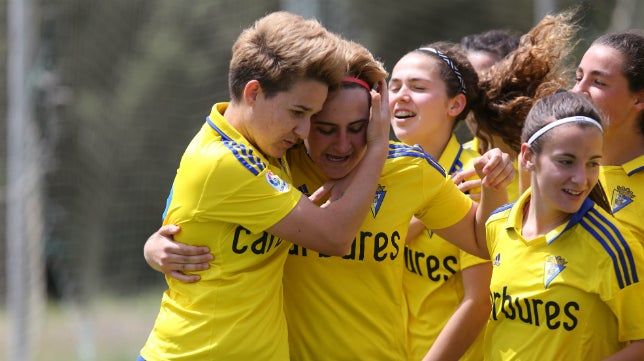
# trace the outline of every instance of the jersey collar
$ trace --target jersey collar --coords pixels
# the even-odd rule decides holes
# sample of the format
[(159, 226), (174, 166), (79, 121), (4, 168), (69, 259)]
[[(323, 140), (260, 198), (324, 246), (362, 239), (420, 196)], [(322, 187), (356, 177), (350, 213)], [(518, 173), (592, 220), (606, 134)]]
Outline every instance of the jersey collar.
[[(595, 203), (589, 198), (586, 198), (579, 210), (572, 215), (568, 222), (559, 226), (548, 232), (545, 236), (545, 240), (547, 244), (550, 244), (557, 239), (568, 230), (580, 222), (587, 213), (593, 208)], [(524, 212), (526, 206), (531, 197), (531, 188), (530, 188), (524, 192), (511, 209), (506, 222), (506, 229), (511, 228), (521, 235)]]

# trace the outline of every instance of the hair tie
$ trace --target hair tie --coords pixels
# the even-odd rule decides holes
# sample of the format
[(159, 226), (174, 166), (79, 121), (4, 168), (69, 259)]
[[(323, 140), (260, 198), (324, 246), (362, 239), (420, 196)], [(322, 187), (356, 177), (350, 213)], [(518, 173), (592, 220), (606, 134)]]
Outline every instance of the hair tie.
[(371, 91), (371, 87), (368, 84), (368, 83), (358, 78), (354, 77), (344, 77), (342, 80), (343, 83), (354, 83), (359, 85), (363, 87), (369, 92)]
[(460, 86), (459, 92), (465, 94), (466, 94), (466, 88), (461, 74), (457, 67), (451, 59), (444, 53), (434, 48), (428, 47), (423, 47), (416, 50), (418, 50), (431, 53), (436, 55), (442, 59), (449, 67), (456, 76), (459, 82)]
[(596, 120), (592, 118), (584, 116), (573, 116), (556, 120), (547, 124), (541, 128), (530, 137), (527, 142), (529, 146), (538, 138), (546, 132), (555, 127), (565, 124), (573, 122), (578, 122), (589, 123), (595, 126), (603, 133), (603, 129), (600, 123)]

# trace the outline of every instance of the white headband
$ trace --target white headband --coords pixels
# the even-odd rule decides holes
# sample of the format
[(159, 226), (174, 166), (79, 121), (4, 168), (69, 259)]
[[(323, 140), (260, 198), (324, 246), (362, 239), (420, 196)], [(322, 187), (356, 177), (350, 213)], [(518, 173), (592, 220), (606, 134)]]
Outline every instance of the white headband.
[(597, 127), (599, 130), (603, 132), (603, 128), (597, 120), (584, 116), (573, 116), (560, 119), (549, 123), (540, 129), (531, 136), (527, 142), (529, 146), (538, 138), (546, 132), (555, 127), (565, 124), (573, 122), (580, 122), (589, 123)]

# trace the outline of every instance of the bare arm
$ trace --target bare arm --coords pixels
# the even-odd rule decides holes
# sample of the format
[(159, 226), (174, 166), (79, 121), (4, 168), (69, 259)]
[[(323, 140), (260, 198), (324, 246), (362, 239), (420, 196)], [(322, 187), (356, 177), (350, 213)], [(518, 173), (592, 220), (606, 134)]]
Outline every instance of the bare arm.
[(367, 150), (360, 163), (347, 178), (330, 184), (331, 188), (324, 188), (321, 194), (330, 193), (329, 201), (320, 207), (307, 198), (303, 196), (293, 210), (285, 217), (266, 231), (281, 238), (313, 250), (329, 255), (344, 255), (350, 246), (370, 207), (389, 147), (389, 112), (387, 90), (383, 82), (381, 93), (372, 92), (372, 99), (371, 118), (368, 126), (367, 137)]
[(603, 360), (605, 361), (633, 361), (640, 360), (644, 359), (644, 340), (633, 340), (630, 344), (616, 353)]
[[(279, 222), (267, 231), (282, 238), (323, 253), (331, 255), (344, 255), (351, 244), (370, 206), (388, 149), (389, 125), (389, 111), (386, 84), (382, 83), (382, 95), (372, 92), (371, 118), (368, 129), (367, 151), (359, 166), (346, 179), (328, 183), (312, 196), (312, 200), (302, 196), (294, 209)], [(203, 270), (209, 267), (208, 262), (213, 259), (207, 247), (193, 246), (174, 241), (173, 237), (179, 230), (178, 226), (169, 225), (162, 228), (149, 237), (144, 247), (144, 256), (148, 264), (154, 269), (183, 282), (196, 282), (201, 278), (197, 275), (187, 275), (182, 272)], [(330, 193), (329, 201), (321, 207), (313, 203), (317, 197), (322, 197)]]
[(452, 360), (457, 361), (465, 352), (480, 334), (488, 320), (491, 308), (489, 293), (489, 287), (492, 271), (491, 263), (486, 262), (462, 270), (463, 277), (464, 297), (459, 306), (452, 315), (426, 355), (422, 361), (433, 361), (437, 360), (446, 361)]
[(490, 150), (476, 159), (474, 163), (477, 173), (481, 179), (482, 190), (481, 193), (481, 199), (478, 205), (475, 223), (476, 239), (479, 250), (484, 250), (487, 256), (481, 258), (489, 258), (489, 252), (487, 251), (486, 232), (485, 224), (491, 213), (499, 207), (507, 203), (508, 199), (506, 188), (516, 176), (512, 158), (506, 153), (501, 152), (498, 148)]
[(412, 217), (409, 227), (405, 243), (408, 244), (414, 239), (427, 229), (427, 228), (423, 222), (415, 217)]
[[(328, 255), (344, 255), (350, 246), (370, 206), (388, 149), (389, 125), (389, 111), (386, 84), (382, 83), (382, 95), (372, 92), (371, 120), (368, 127), (367, 152), (357, 168), (344, 179), (327, 183), (309, 199), (303, 195), (293, 210), (285, 217), (266, 231), (281, 238)], [(187, 275), (181, 272), (207, 269), (208, 263), (212, 256), (206, 247), (201, 248), (174, 241), (172, 237), (173, 233), (162, 227), (163, 232), (158, 231), (149, 238), (144, 248), (144, 256), (151, 267), (183, 282), (195, 282), (199, 280), (199, 275)], [(330, 195), (328, 202), (321, 207), (312, 202), (328, 194)]]
[(183, 272), (188, 272), (209, 269), (209, 262), (215, 257), (210, 252), (208, 247), (202, 246), (193, 246), (174, 241), (173, 236), (180, 232), (180, 227), (173, 225), (167, 225), (162, 227), (149, 237), (144, 246), (144, 256), (149, 266), (155, 270), (163, 273), (182, 282), (191, 283), (200, 280), (200, 276), (195, 274), (184, 274)]

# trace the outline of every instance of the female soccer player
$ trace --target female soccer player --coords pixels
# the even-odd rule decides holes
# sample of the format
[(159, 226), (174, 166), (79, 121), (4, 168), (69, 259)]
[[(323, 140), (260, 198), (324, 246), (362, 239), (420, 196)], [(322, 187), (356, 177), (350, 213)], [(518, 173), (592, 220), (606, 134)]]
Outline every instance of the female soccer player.
[(545, 97), (536, 103), (528, 114), (522, 136), (521, 155), (524, 168), (530, 172), (531, 186), (513, 205), (503, 208), (491, 216), (487, 225), (487, 247), (493, 263), (491, 286), (492, 312), (485, 334), (486, 360), (641, 360), (644, 352), (644, 285), (640, 279), (644, 270), (644, 254), (641, 241), (610, 215), (608, 203), (598, 180), (603, 150), (603, 127), (599, 113), (585, 97), (568, 91)]
[[(373, 196), (370, 212), (366, 215), (349, 251), (340, 257), (333, 257), (299, 245), (292, 246), (285, 264), (283, 286), (291, 357), (298, 360), (343, 359), (406, 360), (405, 301), (402, 286), (404, 263), (403, 246), (410, 219), (415, 216), (431, 225), (446, 239), (484, 237), (484, 217), (502, 202), (478, 205), (460, 191), (436, 161), (418, 147), (391, 142), (388, 157)], [(347, 53), (350, 69), (340, 88), (330, 92), (322, 110), (311, 118), (311, 130), (304, 144), (291, 148), (287, 154), (295, 186), (305, 193), (310, 193), (329, 180), (352, 177), (356, 168), (364, 159), (370, 102), (369, 90), (376, 80), (384, 79), (386, 72), (363, 47), (353, 44), (352, 50)], [(483, 176), (483, 194), (495, 193), (511, 180), (513, 169), (510, 158), (493, 149), (475, 163)], [(154, 268), (164, 270), (163, 258), (172, 263), (178, 261), (174, 255), (163, 254), (164, 240), (154, 235), (146, 245), (146, 256)], [(181, 253), (182, 246), (174, 244), (175, 252)], [(475, 236), (475, 228), (482, 232)], [(154, 246), (155, 238), (161, 245)]]
[(321, 109), (331, 86), (338, 84), (346, 72), (345, 43), (318, 23), (287, 12), (276, 12), (263, 17), (241, 33), (234, 45), (229, 72), (230, 103), (215, 103), (206, 122), (190, 143), (181, 159), (164, 214), (164, 222), (181, 225), (185, 242), (205, 242), (215, 255), (211, 268), (203, 272), (200, 284), (186, 284), (167, 277), (168, 289), (164, 294), (157, 319), (139, 358), (147, 360), (289, 360), (287, 330), (283, 304), (282, 281), (283, 265), (288, 253), (288, 241), (326, 253), (340, 255), (345, 253), (369, 208), (388, 149), (389, 118), (385, 99), (384, 111), (380, 112), (381, 95), (374, 92), (374, 109), (365, 139), (364, 161), (357, 166), (355, 176), (331, 190), (331, 200), (320, 208), (291, 185), (290, 169), (283, 157), (287, 150), (308, 134), (310, 117)]
[(603, 35), (593, 42), (582, 58), (576, 73), (576, 83), (572, 91), (587, 95), (605, 116), (607, 121), (604, 137), (604, 153), (600, 175), (600, 180), (607, 193), (614, 216), (629, 228), (640, 240), (644, 240), (644, 228), (641, 217), (644, 212), (644, 139), (644, 32), (634, 30)]
[[(408, 360), (457, 360), (467, 352), (461, 360), (481, 360), (483, 356), (481, 331), (490, 313), (489, 286), (491, 266), (489, 261), (468, 254), (422, 225), (423, 230), (416, 236), (409, 236), (405, 249), (405, 271), (403, 275), (404, 294), (407, 301), (408, 332), (407, 336)], [(455, 175), (470, 166), (479, 155), (477, 151), (462, 148), (453, 132), (459, 122), (463, 121), (470, 111), (482, 106), (477, 74), (464, 53), (454, 43), (438, 42), (423, 46), (404, 55), (394, 66), (389, 84), (389, 96), (392, 126), (397, 138), (408, 144), (417, 144), (437, 159), (448, 174)]]

